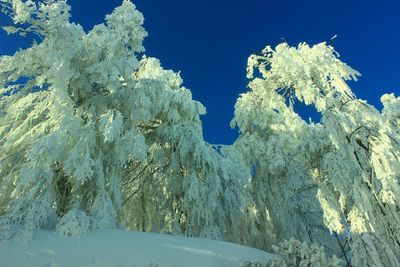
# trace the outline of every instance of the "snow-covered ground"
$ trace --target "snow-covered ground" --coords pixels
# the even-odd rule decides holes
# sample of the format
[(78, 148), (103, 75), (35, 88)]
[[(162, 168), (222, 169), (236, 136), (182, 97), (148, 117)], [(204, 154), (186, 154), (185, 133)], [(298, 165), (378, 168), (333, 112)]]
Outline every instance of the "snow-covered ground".
[(229, 267), (242, 266), (245, 261), (262, 262), (275, 256), (256, 249), (230, 243), (205, 239), (181, 237), (151, 233), (131, 232), (116, 230), (104, 230), (92, 232), (79, 238), (69, 237), (60, 237), (49, 231), (40, 230), (35, 233), (34, 238), (29, 244), (23, 244), (18, 241), (8, 241), (0, 247), (0, 267), (93, 267), (169, 267), (195, 267), (200, 266), (211, 267), (224, 266)]

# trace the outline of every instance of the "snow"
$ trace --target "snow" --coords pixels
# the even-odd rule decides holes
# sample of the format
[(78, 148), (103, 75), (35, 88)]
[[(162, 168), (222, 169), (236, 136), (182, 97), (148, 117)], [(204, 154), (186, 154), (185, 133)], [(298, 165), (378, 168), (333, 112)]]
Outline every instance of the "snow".
[(245, 261), (262, 262), (277, 256), (263, 251), (231, 243), (213, 240), (166, 235), (153, 233), (133, 232), (118, 230), (100, 230), (92, 232), (80, 237), (65, 237), (57, 235), (53, 231), (39, 230), (35, 234), (33, 240), (27, 244), (13, 240), (8, 241), (0, 247), (0, 266), (26, 267), (104, 267), (173, 267), (186, 266), (195, 267), (200, 266), (215, 267), (224, 266), (229, 267), (242, 266)]

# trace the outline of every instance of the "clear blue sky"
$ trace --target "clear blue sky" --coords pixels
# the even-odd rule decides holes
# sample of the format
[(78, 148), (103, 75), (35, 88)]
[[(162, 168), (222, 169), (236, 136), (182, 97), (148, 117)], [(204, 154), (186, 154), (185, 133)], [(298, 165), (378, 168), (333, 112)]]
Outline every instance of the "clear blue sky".
[[(343, 0), (319, 1), (313, 0), (297, 1), (279, 0), (271, 1), (261, 0), (231, 1), (205, 0), (199, 1), (177, 0), (133, 0), (139, 10), (145, 15), (145, 27), (149, 34), (145, 41), (146, 54), (159, 58), (165, 68), (181, 71), (185, 86), (192, 91), (194, 99), (201, 101), (207, 108), (208, 114), (203, 117), (204, 135), (206, 140), (214, 144), (231, 143), (235, 140), (237, 133), (229, 128), (229, 123), (233, 116), (233, 106), (239, 94), (246, 91), (245, 69), (248, 56), (268, 44), (274, 46), (284, 38), (291, 46), (303, 41), (312, 44), (328, 40), (337, 33), (338, 37), (332, 43), (341, 55), (341, 59), (363, 74), (359, 82), (350, 84), (357, 95), (381, 109), (379, 99), (382, 94), (388, 92), (400, 93), (400, 1), (390, 0), (374, 1), (370, 0), (358, 1)], [(105, 15), (111, 12), (123, 0), (66, 0), (72, 7), (72, 20), (81, 24), (86, 30), (103, 21)], [(18, 47), (27, 47), (30, 43), (0, 32), (0, 54), (10, 54)], [(2, 25), (5, 21), (4, 17), (0, 17)]]

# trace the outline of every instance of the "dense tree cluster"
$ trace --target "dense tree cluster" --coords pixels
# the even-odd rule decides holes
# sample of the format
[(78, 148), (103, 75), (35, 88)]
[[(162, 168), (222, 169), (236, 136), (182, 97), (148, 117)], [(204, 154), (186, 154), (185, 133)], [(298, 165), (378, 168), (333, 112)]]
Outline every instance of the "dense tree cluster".
[[(12, 18), (14, 25), (3, 28), (10, 33), (33, 35), (37, 41), (30, 47), (0, 59), (0, 237), (29, 240), (37, 227), (52, 229), (63, 235), (80, 235), (88, 231), (101, 228), (121, 228), (227, 240), (267, 250), (274, 249), (283, 255), (281, 264), (314, 264), (337, 266), (340, 261), (324, 254), (337, 255), (342, 264), (357, 266), (398, 266), (400, 261), (400, 98), (388, 93), (381, 97), (384, 108), (381, 112), (363, 100), (357, 99), (345, 81), (358, 79), (359, 73), (341, 61), (333, 48), (325, 43), (310, 46), (304, 43), (290, 48), (285, 42), (273, 49), (269, 46), (248, 58), (249, 91), (238, 98), (231, 127), (239, 127), (240, 135), (234, 144), (216, 147), (203, 140), (200, 116), (206, 112), (202, 104), (192, 99), (191, 91), (184, 87), (179, 74), (163, 69), (157, 59), (145, 56), (142, 42), (147, 34), (143, 27), (143, 16), (130, 1), (126, 0), (102, 23), (86, 33), (80, 25), (69, 22), (70, 8), (65, 1), (57, 0), (42, 1), (2, 0), (2, 10)], [(305, 122), (294, 108), (297, 104), (312, 105), (322, 117), (320, 122)], [(296, 263), (299, 256), (303, 263)]]

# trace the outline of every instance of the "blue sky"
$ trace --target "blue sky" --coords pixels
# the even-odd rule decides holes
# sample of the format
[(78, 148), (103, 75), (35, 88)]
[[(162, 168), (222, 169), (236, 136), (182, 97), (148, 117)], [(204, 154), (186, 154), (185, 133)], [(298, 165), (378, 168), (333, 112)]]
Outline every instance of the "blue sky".
[[(215, 144), (230, 144), (236, 139), (237, 132), (230, 129), (229, 123), (233, 116), (233, 106), (239, 94), (246, 91), (245, 71), (247, 58), (250, 54), (263, 48), (268, 44), (274, 46), (284, 39), (292, 46), (304, 41), (310, 44), (327, 41), (335, 34), (339, 35), (332, 43), (341, 55), (341, 59), (363, 74), (359, 81), (350, 85), (359, 98), (364, 99), (381, 109), (379, 98), (383, 93), (391, 92), (400, 95), (400, 1), (383, 0), (379, 1), (366, 0), (362, 1), (319, 1), (315, 0), (293, 1), (284, 0), (266, 1), (259, 0), (233, 1), (204, 0), (200, 1), (176, 0), (133, 0), (138, 9), (145, 15), (145, 27), (149, 34), (145, 41), (146, 54), (160, 59), (164, 68), (180, 71), (184, 81), (184, 85), (192, 91), (194, 99), (201, 101), (207, 108), (208, 114), (202, 117), (205, 140)], [(105, 15), (111, 12), (123, 0), (66, 0), (72, 7), (72, 20), (82, 25), (86, 30), (103, 21)], [(19, 47), (27, 47), (30, 41), (7, 35), (1, 31), (0, 36), (0, 54), (11, 54)], [(5, 18), (0, 16), (0, 23), (4, 26)]]

